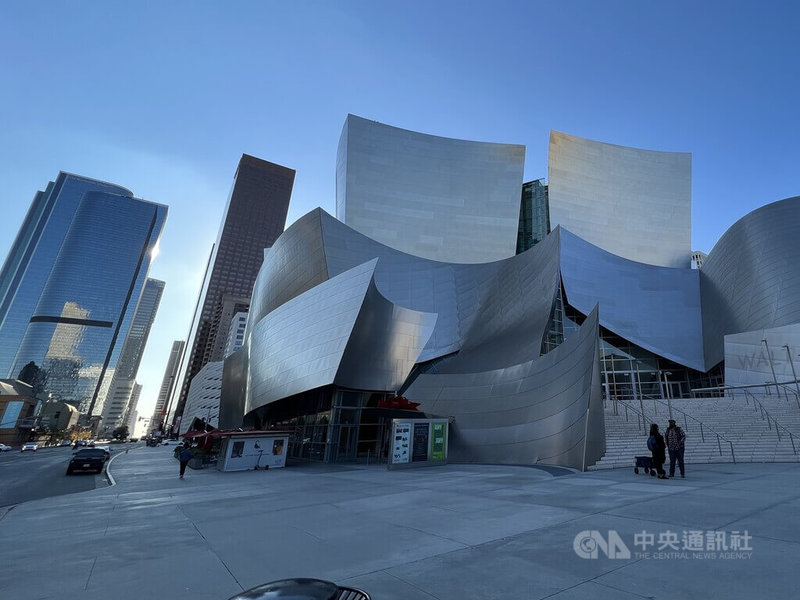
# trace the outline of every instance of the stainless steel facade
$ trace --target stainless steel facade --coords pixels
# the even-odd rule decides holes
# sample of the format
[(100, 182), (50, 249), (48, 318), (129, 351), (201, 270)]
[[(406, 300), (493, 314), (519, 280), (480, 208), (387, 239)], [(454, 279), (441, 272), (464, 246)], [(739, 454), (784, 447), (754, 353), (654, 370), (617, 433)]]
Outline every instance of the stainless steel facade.
[[(558, 386), (571, 376), (584, 382), (570, 381), (569, 389), (583, 389), (579, 395), (560, 398), (570, 405), (581, 402), (584, 416), (591, 396), (600, 394), (599, 376), (586, 378), (585, 365), (577, 369), (571, 361), (588, 353), (596, 359), (597, 326), (585, 325), (585, 331), (593, 331), (593, 348), (583, 353), (565, 350), (540, 359), (542, 341), (559, 284), (559, 234), (553, 234), (529, 251), (501, 262), (472, 265), (454, 265), (415, 257), (387, 247), (355, 231), (318, 209), (300, 219), (284, 233), (267, 255), (256, 283), (244, 347), (226, 360), (220, 424), (229, 425), (265, 405), (329, 385), (353, 389), (397, 391), (407, 380), (414, 364), (458, 352), (438, 372), (463, 381), (474, 399), (487, 391), (487, 383), (478, 383), (485, 372), (495, 371), (495, 391), (517, 389), (520, 369), (529, 368), (529, 385), (547, 385), (540, 377), (559, 368), (565, 369)], [(546, 450), (548, 460), (583, 466), (588, 421), (563, 428), (564, 447), (552, 453), (553, 445)], [(591, 418), (591, 439), (602, 440), (602, 420)], [(529, 448), (509, 456), (508, 460), (536, 461)], [(414, 383), (405, 393), (413, 401), (427, 400)], [(565, 423), (549, 413), (550, 425), (558, 428)], [(562, 365), (539, 369), (555, 361)], [(534, 410), (526, 418), (537, 420)], [(572, 435), (581, 430), (580, 441)], [(585, 455), (595, 457), (594, 449)]]
[[(450, 458), (463, 461), (562, 465), (586, 469), (604, 454), (605, 436), (601, 397), (636, 385), (640, 394), (689, 389), (693, 378), (716, 378), (725, 335), (800, 324), (800, 196), (759, 209), (732, 227), (709, 255), (701, 271), (689, 269), (690, 155), (616, 147), (553, 133), (558, 151), (551, 155), (550, 216), (555, 229), (531, 248), (493, 262), (433, 260), (439, 254), (412, 241), (418, 226), (445, 212), (420, 213), (403, 193), (393, 196), (390, 188), (406, 189), (387, 170), (393, 164), (406, 180), (411, 172), (390, 159), (392, 144), (413, 144), (419, 135), (350, 117), (341, 138), (337, 179), (337, 212), (352, 223), (366, 205), (378, 179), (388, 191), (369, 208), (393, 226), (411, 232), (412, 243), (399, 250), (388, 228), (352, 227), (318, 209), (297, 220), (267, 253), (255, 284), (243, 348), (225, 360), (220, 425), (234, 428), (250, 418), (263, 425), (268, 418), (307, 415), (303, 431), (319, 435), (317, 456), (333, 456), (354, 444), (343, 432), (357, 421), (336, 422), (337, 416), (376, 408), (363, 402), (366, 396), (402, 394), (430, 415), (454, 418)], [(432, 160), (426, 168), (434, 172), (442, 161), (425, 149), (442, 143), (423, 137), (415, 152)], [(375, 139), (375, 156), (368, 156), (366, 139)], [(391, 196), (397, 218), (382, 206)]]
[(525, 146), (459, 140), (423, 134), (348, 115), (341, 135), (337, 159), (336, 184), (336, 216), (350, 227), (390, 247), (425, 258), (454, 263), (480, 263), (506, 258), (515, 255), (525, 150)]
[(407, 395), (420, 403), (420, 408), (429, 414), (452, 417), (449, 459), (454, 461), (511, 464), (533, 464), (540, 463), (584, 469), (599, 460), (605, 452), (605, 433), (599, 370), (597, 310), (581, 326), (579, 333), (570, 337), (560, 346), (548, 354), (502, 368), (465, 374), (442, 373), (421, 375), (408, 390)]
[(550, 223), (553, 228), (560, 225), (587, 241), (621, 257), (653, 265), (680, 268), (689, 267), (691, 247), (691, 154), (643, 150), (584, 139), (552, 130), (550, 138), (548, 176)]
[(591, 244), (561, 227), (561, 272), (565, 294), (569, 304), (586, 315), (599, 303), (600, 325), (629, 341), (660, 356), (699, 371), (706, 371), (703, 354), (703, 337), (699, 283), (700, 271), (687, 268), (679, 269), (648, 265), (617, 256)]
[(712, 366), (724, 359), (724, 335), (785, 326), (800, 322), (800, 195), (769, 204), (750, 213), (732, 225), (712, 249), (699, 272), (703, 309), (703, 334), (706, 364)]
[(331, 384), (360, 389), (391, 390), (400, 388), (416, 362), (423, 347), (430, 337), (436, 316), (395, 306), (377, 292), (373, 280), (376, 258), (323, 283), (287, 302), (256, 323), (248, 339), (249, 361), (246, 413), (264, 404), (305, 391)]

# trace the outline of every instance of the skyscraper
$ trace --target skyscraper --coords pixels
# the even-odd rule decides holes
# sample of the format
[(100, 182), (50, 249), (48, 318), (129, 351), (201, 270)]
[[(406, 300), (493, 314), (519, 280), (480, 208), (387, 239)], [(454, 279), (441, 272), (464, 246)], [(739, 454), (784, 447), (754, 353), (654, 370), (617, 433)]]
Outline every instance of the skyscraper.
[(70, 402), (89, 415), (108, 388), (130, 326), (167, 213), (167, 207), (135, 198), (123, 188), (62, 172), (44, 191), (37, 194), (0, 274), (0, 366), (13, 378), (31, 361), (47, 374), (43, 389), (55, 399)]
[(181, 359), (187, 342), (180, 340), (175, 340), (173, 343), (156, 403), (149, 425), (148, 433), (152, 431), (161, 430), (166, 420), (169, 409), (168, 405), (178, 381), (178, 375)]
[(165, 285), (163, 281), (148, 278), (135, 312), (131, 326), (112, 377), (109, 392), (95, 404), (94, 414), (103, 414), (102, 426), (109, 434), (117, 427), (123, 424), (124, 418), (128, 411), (135, 384), (135, 380), (148, 337), (159, 306)]
[(263, 261), (263, 249), (271, 246), (284, 230), (295, 174), (294, 170), (244, 154), (239, 162), (225, 214), (209, 265), (189, 339), (189, 351), (183, 362), (180, 394), (171, 415), (173, 422), (182, 414), (191, 380), (207, 363), (223, 359), (232, 316), (237, 312), (247, 310), (255, 279)]
[(522, 190), (519, 225), (517, 241), (517, 254), (524, 252), (543, 240), (550, 231), (547, 186), (541, 179), (523, 183)]
[(15, 356), (66, 236), (75, 219), (75, 213), (86, 192), (97, 191), (132, 198), (133, 193), (122, 187), (76, 175), (61, 172), (55, 180), (49, 183), (45, 190), (37, 192), (0, 272), (0, 375), (13, 378), (19, 374), (11, 371)]
[(138, 418), (138, 404), (140, 397), (142, 388), (142, 384), (135, 383), (129, 399), (126, 412), (120, 425), (128, 425), (129, 436), (135, 436), (134, 432)]

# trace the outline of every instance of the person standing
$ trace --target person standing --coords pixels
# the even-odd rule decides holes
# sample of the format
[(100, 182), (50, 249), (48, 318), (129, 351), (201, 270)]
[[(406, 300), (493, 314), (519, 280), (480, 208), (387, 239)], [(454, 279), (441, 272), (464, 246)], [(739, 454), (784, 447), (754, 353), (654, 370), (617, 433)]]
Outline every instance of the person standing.
[(675, 419), (669, 419), (669, 424), (666, 433), (666, 441), (670, 459), (669, 476), (674, 478), (675, 472), (675, 465), (677, 461), (682, 479), (685, 478), (684, 452), (685, 448), (685, 442), (686, 436), (683, 429), (676, 425)]
[(653, 464), (658, 474), (658, 478), (667, 479), (666, 473), (663, 466), (666, 459), (666, 444), (662, 435), (659, 431), (658, 424), (652, 423), (650, 430), (650, 435), (647, 442), (648, 448), (651, 451)]
[(183, 448), (179, 454), (178, 458), (180, 463), (180, 473), (179, 478), (182, 479), (184, 478), (184, 474), (189, 461), (193, 456), (193, 454), (188, 442), (185, 442)]

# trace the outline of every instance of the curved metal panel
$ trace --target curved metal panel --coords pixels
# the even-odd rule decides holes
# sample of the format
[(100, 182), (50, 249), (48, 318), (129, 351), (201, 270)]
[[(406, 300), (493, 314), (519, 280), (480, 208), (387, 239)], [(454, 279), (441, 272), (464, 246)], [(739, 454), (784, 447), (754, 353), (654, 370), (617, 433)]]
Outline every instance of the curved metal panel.
[(374, 271), (374, 260), (323, 283), (283, 304), (255, 323), (248, 340), (249, 360), (246, 412), (273, 401), (301, 392), (333, 383)]
[(465, 336), (459, 354), (438, 369), (440, 373), (467, 373), (505, 367), (511, 364), (517, 364), (539, 356), (545, 331), (548, 326), (552, 305), (558, 288), (559, 276), (559, 232), (555, 232), (533, 248), (516, 257), (503, 261), (491, 280), (483, 284), (486, 294), (480, 303), (478, 312)]
[(457, 351), (461, 346), (463, 332), (469, 329), (485, 296), (490, 291), (487, 283), (493, 281), (502, 264), (455, 265), (415, 257), (388, 247), (357, 232), (318, 208), (297, 220), (277, 241), (265, 259), (255, 285), (245, 339), (259, 321), (283, 304), (327, 280), (375, 258), (379, 258), (374, 275), (377, 288), (392, 303), (417, 311), (438, 314), (436, 326), (420, 359), (424, 361)]
[(701, 313), (699, 271), (690, 269), (678, 269), (642, 264), (614, 255), (583, 240), (561, 227), (561, 275), (568, 304), (587, 315), (597, 303), (600, 308), (600, 324), (617, 335), (659, 355), (696, 370), (706, 371), (703, 353), (703, 327)]
[(459, 140), (423, 134), (348, 115), (341, 136), (337, 161), (337, 217), (352, 228), (386, 245), (417, 256), (456, 263), (482, 263), (515, 255), (525, 151), (525, 146)]
[(308, 213), (298, 220), (278, 238), (270, 249), (264, 254), (264, 260), (254, 283), (245, 338), (249, 335), (252, 325), (258, 322), (277, 307), (328, 279), (328, 273), (326, 264), (321, 231), (320, 217), (323, 212), (320, 208)]
[(598, 320), (594, 309), (576, 334), (547, 355), (503, 368), (468, 374), (423, 374), (410, 386), (405, 395), (419, 404), (426, 413), (454, 417), (449, 455), (455, 461), (519, 464), (547, 463), (584, 469), (598, 460), (606, 451), (599, 371)]
[(405, 381), (433, 331), (437, 318), (435, 314), (407, 309), (392, 303), (380, 294), (373, 281), (366, 292), (363, 305), (355, 323), (334, 382), (337, 386), (357, 389), (378, 390), (398, 390)]
[(268, 403), (305, 391), (332, 384), (363, 389), (389, 390), (398, 388), (407, 377), (434, 328), (436, 316), (396, 306), (380, 295), (372, 281), (377, 260), (373, 259), (325, 282), (283, 304), (255, 324), (245, 347), (249, 350), (249, 361), (245, 413)]
[(750, 213), (732, 225), (720, 239), (709, 254), (700, 272), (700, 286), (703, 310), (703, 328), (706, 364), (713, 366), (724, 358), (724, 335), (778, 327), (800, 322), (800, 200), (799, 196), (772, 203)]
[(659, 266), (686, 268), (690, 266), (691, 238), (691, 154), (645, 150), (603, 143), (552, 131), (550, 137), (548, 177), (550, 221), (552, 228), (560, 224), (587, 241), (621, 257)]
[[(248, 325), (249, 329), (282, 304), (327, 279), (347, 271), (374, 258), (379, 258), (374, 275), (375, 284), (382, 295), (392, 303), (413, 310), (437, 315), (436, 326), (418, 360), (425, 361), (471, 347), (477, 351), (465, 354), (458, 362), (465, 363), (470, 355), (487, 368), (515, 361), (508, 353), (538, 352), (548, 319), (558, 277), (558, 235), (552, 235), (529, 251), (504, 261), (471, 265), (456, 265), (415, 257), (388, 247), (357, 232), (317, 208), (300, 219), (281, 236), (267, 255), (255, 285)], [(490, 337), (499, 340), (493, 350), (489, 342)]]

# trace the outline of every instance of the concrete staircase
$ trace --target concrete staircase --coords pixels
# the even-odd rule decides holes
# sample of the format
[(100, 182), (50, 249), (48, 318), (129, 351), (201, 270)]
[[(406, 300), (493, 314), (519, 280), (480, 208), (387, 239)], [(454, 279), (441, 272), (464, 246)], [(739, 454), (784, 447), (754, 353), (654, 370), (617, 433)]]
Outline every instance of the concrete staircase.
[[(674, 418), (687, 434), (685, 457), (686, 463), (749, 462), (800, 462), (800, 410), (793, 395), (764, 394), (762, 389), (757, 395), (738, 390), (729, 396), (718, 398), (687, 398), (671, 400)], [(662, 432), (666, 430), (669, 411), (666, 400), (650, 398), (633, 403), (633, 399), (615, 403), (607, 400), (605, 408), (606, 454), (592, 469), (633, 467), (635, 455), (650, 455), (646, 443), (651, 422), (658, 423)], [(641, 414), (642, 404), (644, 409), (644, 427)]]

